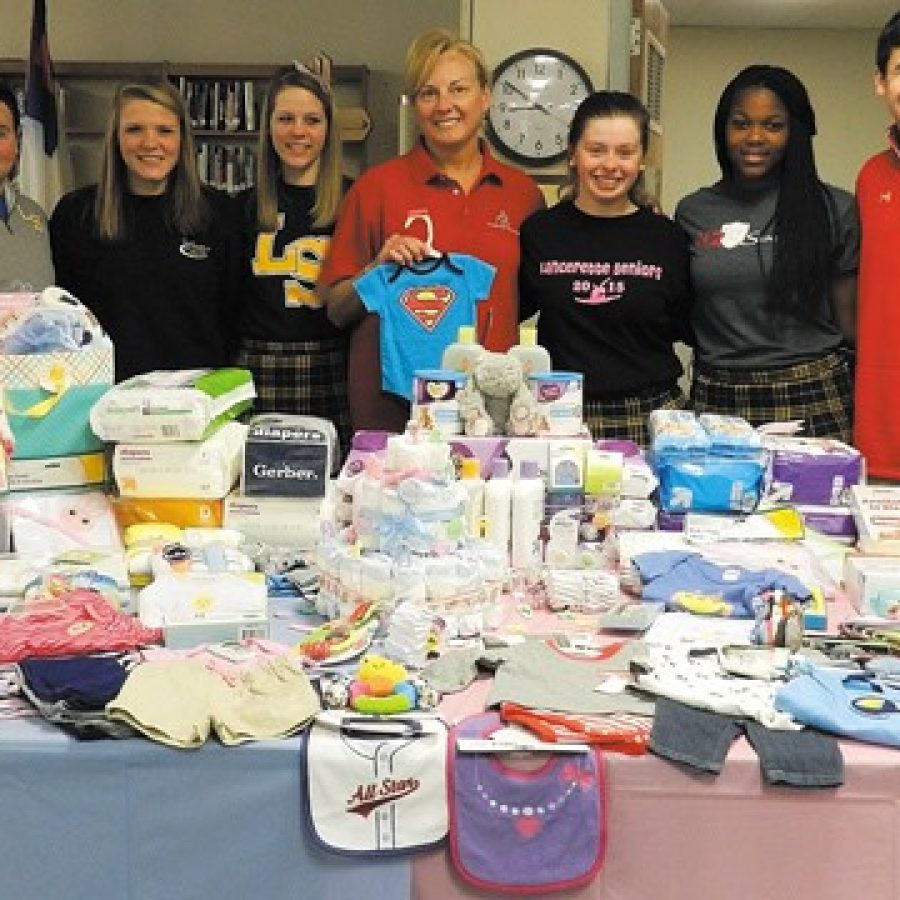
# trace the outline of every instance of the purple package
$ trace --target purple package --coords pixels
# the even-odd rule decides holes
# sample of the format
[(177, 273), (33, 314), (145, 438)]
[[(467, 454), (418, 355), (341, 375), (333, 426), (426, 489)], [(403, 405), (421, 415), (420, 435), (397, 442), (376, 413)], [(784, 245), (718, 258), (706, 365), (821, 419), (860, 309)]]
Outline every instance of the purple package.
[(685, 513), (674, 512), (670, 512), (660, 509), (657, 518), (657, 527), (659, 531), (679, 532), (684, 530)]
[(845, 503), (848, 487), (863, 482), (863, 459), (858, 450), (837, 440), (816, 438), (780, 438), (767, 441), (771, 456), (769, 493), (781, 500), (797, 504), (827, 506), (836, 506)]
[(849, 507), (841, 506), (804, 505), (796, 507), (803, 517), (806, 528), (839, 540), (855, 542), (858, 535), (854, 517)]

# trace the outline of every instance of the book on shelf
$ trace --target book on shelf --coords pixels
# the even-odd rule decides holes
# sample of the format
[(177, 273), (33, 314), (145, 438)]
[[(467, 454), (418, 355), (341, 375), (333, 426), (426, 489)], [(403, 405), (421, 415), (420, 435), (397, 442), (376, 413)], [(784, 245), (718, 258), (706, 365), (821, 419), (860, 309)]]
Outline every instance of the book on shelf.
[(873, 555), (900, 556), (900, 485), (867, 485), (851, 485), (849, 505), (856, 523), (858, 534), (858, 547), (864, 553)]
[(244, 98), (243, 102), (244, 124), (245, 129), (252, 132), (256, 130), (256, 117), (254, 91), (254, 84), (252, 80), (246, 79), (243, 84)]

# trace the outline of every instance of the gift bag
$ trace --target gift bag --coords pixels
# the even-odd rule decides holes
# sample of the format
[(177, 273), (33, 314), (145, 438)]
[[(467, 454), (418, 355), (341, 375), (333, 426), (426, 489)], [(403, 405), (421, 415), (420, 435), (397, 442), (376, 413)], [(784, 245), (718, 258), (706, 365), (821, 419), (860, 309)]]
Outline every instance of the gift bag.
[(522, 894), (534, 894), (571, 889), (586, 884), (597, 874), (606, 855), (606, 810), (602, 758), (593, 747), (584, 753), (550, 754), (527, 754), (535, 765), (513, 767), (501, 754), (458, 751), (457, 739), (483, 739), (504, 726), (498, 713), (490, 712), (469, 717), (454, 728), (450, 736), (449, 795), (451, 856), (456, 869), (463, 879), (480, 889)]
[(331, 709), (316, 716), (304, 744), (306, 818), (313, 837), (325, 849), (350, 855), (377, 856), (398, 854), (438, 844), (447, 834), (446, 774), (447, 726), (437, 715), (417, 714), (378, 717)]
[(0, 379), (7, 416), (15, 440), (14, 459), (33, 459), (86, 454), (103, 449), (103, 441), (93, 434), (89, 422), (89, 412), (94, 403), (108, 391), (114, 380), (113, 345), (105, 335), (77, 351), (67, 352), (38, 353), (26, 355), (0, 354)]

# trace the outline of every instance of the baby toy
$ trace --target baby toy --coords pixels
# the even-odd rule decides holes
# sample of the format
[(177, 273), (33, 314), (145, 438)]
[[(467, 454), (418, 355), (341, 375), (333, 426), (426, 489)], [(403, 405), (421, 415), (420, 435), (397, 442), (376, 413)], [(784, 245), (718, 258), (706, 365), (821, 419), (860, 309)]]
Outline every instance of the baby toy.
[(366, 654), (360, 662), (355, 677), (346, 677), (335, 680), (323, 689), (325, 704), (331, 708), (348, 707), (358, 712), (371, 715), (387, 715), (407, 712), (413, 710), (429, 710), (437, 706), (438, 693), (420, 678), (411, 678), (404, 666), (378, 654)]
[(457, 395), (460, 416), (466, 436), (489, 436), (494, 434), (516, 436), (531, 436), (537, 433), (541, 424), (541, 416), (537, 402), (529, 390), (521, 364), (517, 358), (509, 354), (485, 352), (478, 360), (464, 387)]

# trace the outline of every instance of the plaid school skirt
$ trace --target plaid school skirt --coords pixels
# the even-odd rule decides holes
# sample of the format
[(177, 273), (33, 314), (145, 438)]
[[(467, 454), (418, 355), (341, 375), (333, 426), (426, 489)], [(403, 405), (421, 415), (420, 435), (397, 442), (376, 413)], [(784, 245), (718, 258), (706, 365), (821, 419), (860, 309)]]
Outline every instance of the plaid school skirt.
[(677, 385), (665, 388), (650, 388), (626, 397), (614, 399), (590, 399), (584, 401), (584, 419), (594, 440), (611, 439), (628, 439), (643, 447), (649, 445), (649, 436), (647, 428), (647, 420), (649, 413), (656, 409), (683, 409), (687, 407), (687, 399)]
[(333, 421), (340, 443), (339, 453), (342, 461), (348, 452), (352, 435), (347, 400), (347, 342), (343, 340), (296, 342), (270, 342), (244, 338), (238, 356), (238, 365), (252, 372), (257, 393), (254, 412), (276, 412), (317, 416)]
[(852, 435), (853, 379), (850, 361), (844, 353), (836, 351), (814, 361), (781, 368), (765, 370), (733, 370), (713, 368), (695, 363), (692, 387), (692, 403), (697, 414), (706, 412), (742, 416), (755, 427), (769, 422), (803, 420), (805, 436), (828, 437), (850, 442)]

